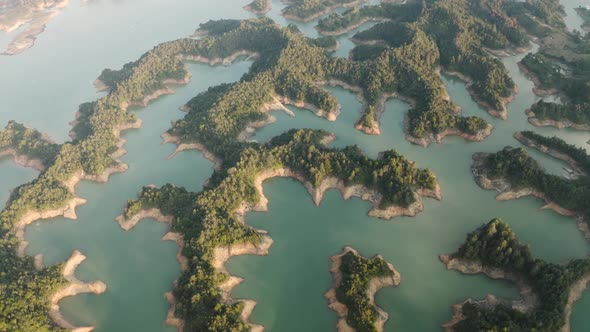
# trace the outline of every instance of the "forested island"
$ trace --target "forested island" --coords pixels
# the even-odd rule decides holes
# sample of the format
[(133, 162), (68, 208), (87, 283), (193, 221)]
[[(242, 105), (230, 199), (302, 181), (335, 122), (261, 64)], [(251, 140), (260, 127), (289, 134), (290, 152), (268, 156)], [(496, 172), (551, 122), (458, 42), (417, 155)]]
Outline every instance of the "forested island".
[(377, 291), (384, 287), (398, 286), (401, 281), (401, 275), (392, 265), (379, 256), (368, 259), (359, 255), (357, 251), (350, 247), (345, 247), (342, 253), (331, 257), (331, 271), (333, 279), (332, 288), (324, 295), (330, 304), (330, 308), (338, 313), (339, 318), (336, 329), (340, 332), (348, 331), (369, 332), (383, 331), (384, 324), (388, 318), (388, 314), (375, 305), (374, 296)]
[(570, 164), (574, 177), (570, 179), (548, 173), (522, 148), (507, 147), (497, 153), (478, 153), (474, 155), (472, 169), (476, 182), (485, 189), (493, 189), (499, 191), (498, 200), (508, 200), (530, 195), (543, 199), (547, 203), (546, 207), (566, 216), (574, 216), (578, 219), (580, 228), (590, 240), (590, 235), (587, 224), (590, 219), (590, 177), (590, 156), (582, 149), (569, 144), (556, 137), (548, 138), (529, 131), (524, 131), (515, 135), (522, 143), (558, 158), (562, 159)]
[(454, 269), (466, 274), (474, 274), (483, 273), (494, 279), (506, 279), (515, 283), (521, 291), (522, 299), (518, 301), (509, 301), (498, 299), (492, 296), (482, 301), (469, 299), (454, 307), (454, 319), (443, 326), (448, 331), (569, 331), (569, 323), (573, 303), (578, 300), (590, 280), (590, 259), (577, 259), (564, 264), (549, 263), (534, 257), (528, 246), (520, 243), (509, 225), (501, 220), (495, 219), (467, 235), (464, 243), (457, 252), (450, 255), (441, 255), (441, 259), (448, 269)]
[(260, 15), (266, 14), (268, 12), (272, 9), (272, 0), (254, 0), (252, 2), (243, 8), (253, 13)]

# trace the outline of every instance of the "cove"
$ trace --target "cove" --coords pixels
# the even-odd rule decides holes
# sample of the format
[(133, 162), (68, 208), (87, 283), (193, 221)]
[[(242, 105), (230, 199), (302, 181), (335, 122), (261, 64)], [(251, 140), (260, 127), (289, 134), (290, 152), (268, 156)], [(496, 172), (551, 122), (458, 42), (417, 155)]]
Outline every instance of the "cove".
[[(80, 280), (103, 280), (108, 286), (107, 292), (101, 296), (81, 295), (61, 301), (62, 312), (67, 319), (77, 326), (95, 325), (97, 331), (174, 331), (164, 325), (168, 304), (164, 298), (164, 293), (171, 289), (173, 280), (180, 275), (178, 262), (174, 259), (178, 248), (175, 242), (161, 240), (168, 226), (154, 221), (140, 225), (131, 232), (124, 232), (114, 220), (120, 214), (127, 199), (134, 198), (143, 185), (172, 183), (185, 186), (188, 190), (199, 191), (205, 181), (212, 173), (212, 163), (194, 151), (182, 153), (171, 159), (165, 159), (176, 150), (173, 144), (161, 145), (160, 133), (164, 133), (171, 121), (179, 118), (184, 114), (177, 108), (195, 94), (206, 89), (208, 85), (236, 81), (249, 67), (249, 62), (243, 62), (231, 68), (202, 65), (189, 65), (194, 78), (187, 86), (177, 87), (175, 95), (163, 97), (136, 114), (144, 120), (141, 129), (125, 132), (123, 138), (127, 140), (125, 147), (129, 152), (121, 159), (130, 166), (127, 172), (114, 175), (107, 184), (83, 182), (78, 186), (77, 194), (87, 199), (88, 203), (77, 209), (78, 221), (61, 218), (39, 221), (28, 227), (25, 238), (30, 243), (26, 250), (29, 255), (43, 254), (47, 264), (56, 264), (66, 259), (75, 248), (89, 257), (76, 272)], [(199, 79), (207, 76), (207, 81)]]

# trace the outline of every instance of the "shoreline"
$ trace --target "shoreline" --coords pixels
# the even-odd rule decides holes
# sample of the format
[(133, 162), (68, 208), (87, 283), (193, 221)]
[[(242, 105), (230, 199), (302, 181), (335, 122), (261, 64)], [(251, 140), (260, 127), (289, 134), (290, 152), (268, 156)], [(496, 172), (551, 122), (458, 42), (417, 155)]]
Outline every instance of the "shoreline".
[(571, 332), (571, 317), (574, 303), (581, 299), (583, 294), (587, 288), (590, 281), (590, 272), (585, 274), (571, 285), (568, 294), (568, 299), (565, 308), (565, 323), (559, 332)]
[(263, 182), (269, 179), (277, 177), (286, 177), (294, 179), (302, 183), (307, 190), (316, 206), (320, 206), (322, 200), (325, 192), (331, 189), (337, 189), (341, 194), (344, 200), (348, 200), (352, 197), (358, 197), (366, 201), (372, 202), (372, 206), (368, 213), (369, 216), (389, 220), (398, 216), (405, 216), (412, 217), (416, 215), (424, 209), (423, 197), (427, 197), (442, 200), (442, 195), (438, 181), (435, 189), (417, 189), (414, 193), (415, 202), (406, 208), (396, 205), (382, 209), (378, 208), (382, 198), (380, 194), (375, 190), (368, 189), (362, 185), (356, 185), (346, 186), (343, 181), (333, 177), (328, 177), (322, 181), (318, 187), (314, 187), (309, 181), (307, 181), (300, 175), (285, 166), (280, 168), (265, 170), (259, 173), (254, 180), (254, 184), (260, 196), (260, 200), (254, 206), (244, 203), (235, 211), (237, 218), (243, 222), (244, 214), (249, 211), (268, 211), (268, 200), (263, 191)]
[(374, 22), (380, 23), (384, 22), (391, 21), (391, 19), (383, 17), (384, 18), (372, 17), (367, 17), (362, 19), (358, 22), (349, 26), (336, 30), (329, 31), (323, 30), (317, 26), (314, 27), (319, 34), (323, 36), (337, 36), (345, 34), (350, 32), (359, 28), (363, 25), (367, 23)]
[(483, 164), (489, 153), (476, 153), (472, 156), (473, 162), (471, 169), (475, 181), (482, 189), (489, 190), (494, 190), (498, 193), (495, 200), (502, 201), (506, 201), (528, 196), (533, 196), (545, 202), (545, 205), (540, 209), (549, 209), (563, 216), (575, 218), (578, 228), (586, 240), (590, 241), (590, 227), (585, 221), (583, 216), (575, 212), (562, 207), (548, 198), (544, 193), (529, 187), (514, 190), (508, 182), (504, 178), (494, 179), (489, 179), (486, 174), (482, 172)]
[(470, 134), (463, 132), (458, 129), (453, 129), (449, 128), (439, 133), (435, 134), (431, 132), (425, 137), (420, 138), (410, 135), (410, 120), (407, 112), (404, 116), (404, 132), (406, 135), (406, 140), (413, 144), (421, 146), (426, 148), (432, 143), (443, 144), (442, 140), (448, 136), (457, 136), (462, 138), (468, 141), (475, 142), (481, 142), (492, 134), (494, 127), (491, 123), (487, 123), (486, 128), (479, 131), (475, 134)]
[(27, 168), (31, 168), (39, 172), (43, 172), (46, 168), (46, 167), (40, 159), (33, 159), (24, 154), (18, 154), (14, 148), (8, 148), (0, 150), (0, 160), (6, 157), (12, 157), (14, 164)]
[[(514, 283), (517, 287), (521, 296), (521, 300), (507, 300), (497, 299), (494, 295), (488, 294), (485, 300), (477, 301), (470, 298), (458, 304), (452, 305), (453, 317), (450, 321), (443, 324), (442, 326), (445, 331), (453, 331), (453, 326), (464, 319), (462, 308), (463, 304), (468, 303), (473, 303), (482, 306), (492, 307), (501, 304), (507, 305), (513, 309), (525, 313), (530, 313), (539, 303), (537, 296), (532, 292), (532, 288), (526, 283), (523, 277), (503, 270), (498, 268), (491, 268), (485, 267), (482, 263), (473, 261), (467, 261), (463, 259), (452, 258), (448, 255), (443, 254), (438, 257), (448, 270), (455, 270), (463, 274), (484, 274), (490, 278), (508, 280)], [(580, 299), (590, 282), (590, 272), (583, 275), (570, 286), (566, 305), (564, 309), (565, 323), (560, 332), (570, 332), (571, 315), (574, 303)]]
[(498, 118), (504, 120), (508, 120), (508, 114), (507, 105), (513, 101), (518, 93), (518, 87), (516, 84), (510, 93), (510, 95), (506, 97), (500, 97), (500, 99), (502, 106), (500, 110), (498, 110), (493, 107), (486, 101), (480, 99), (475, 92), (471, 87), (473, 83), (473, 79), (459, 72), (446, 70), (442, 70), (444, 74), (462, 80), (465, 84), (466, 89), (473, 100), (481, 107), (485, 110), (491, 115)]
[[(163, 215), (159, 209), (155, 208), (151, 208), (142, 210), (128, 219), (122, 214), (115, 218), (122, 230), (127, 231), (131, 230), (140, 222), (145, 219), (153, 219), (159, 222), (168, 224), (169, 228), (172, 228), (173, 218), (172, 216)], [(165, 323), (170, 326), (175, 328), (178, 332), (182, 332), (185, 324), (184, 320), (175, 316), (177, 301), (172, 291), (168, 291), (163, 295), (170, 306), (167, 312)], [(185, 244), (183, 235), (169, 230), (161, 239), (163, 241), (172, 241), (176, 242), (178, 249), (176, 256), (180, 269), (180, 273), (185, 272), (188, 268), (188, 258), (181, 254)], [(173, 283), (173, 288), (175, 288), (177, 282), (176, 279)]]
[[(44, 32), (47, 24), (56, 16), (61, 13), (61, 9), (65, 8), (69, 4), (69, 0), (55, 0), (53, 1), (47, 1), (40, 3), (33, 7), (17, 8), (10, 9), (4, 13), (0, 13), (0, 31), (7, 33), (14, 31), (25, 25), (29, 25), (24, 30), (16, 35), (10, 42), (1, 54), (9, 56), (17, 55), (34, 46), (37, 36)], [(21, 15), (14, 17), (16, 13)]]
[(202, 144), (197, 142), (191, 143), (183, 143), (180, 137), (172, 135), (166, 132), (161, 135), (161, 137), (163, 140), (161, 144), (167, 144), (172, 143), (177, 146), (176, 150), (170, 155), (165, 160), (169, 160), (175, 157), (179, 153), (183, 151), (191, 150), (195, 150), (200, 151), (204, 158), (212, 162), (214, 170), (219, 170), (221, 167), (222, 159), (215, 155), (211, 152)]
[(507, 306), (522, 313), (530, 313), (539, 303), (537, 296), (532, 292), (532, 288), (526, 283), (523, 277), (503, 270), (498, 268), (490, 268), (485, 266), (479, 262), (455, 258), (451, 258), (450, 255), (442, 254), (439, 257), (440, 261), (444, 264), (447, 270), (455, 270), (465, 275), (476, 274), (483, 274), (492, 279), (498, 279), (511, 281), (515, 284), (519, 291), (521, 298), (520, 300), (505, 300), (496, 298), (493, 294), (488, 294), (484, 300), (475, 300), (469, 298), (462, 302), (451, 306), (453, 313), (452, 319), (441, 326), (446, 332), (454, 331), (453, 326), (464, 319), (462, 307), (465, 303), (471, 303), (489, 308), (502, 304)]
[(525, 64), (520, 61), (517, 64), (520, 70), (529, 80), (533, 82), (534, 87), (532, 88), (532, 92), (537, 96), (541, 97), (545, 97), (559, 94), (559, 90), (555, 88), (548, 88), (544, 89), (539, 87), (542, 85), (539, 78), (527, 68)]
[[(311, 15), (306, 17), (302, 17), (295, 15), (285, 14), (285, 9), (281, 10), (281, 14), (285, 19), (304, 23), (308, 23), (312, 21), (321, 17), (329, 14), (335, 10), (341, 8), (346, 8), (353, 7), (369, 2), (369, 0), (356, 0), (346, 3), (336, 3), (331, 6), (329, 6), (322, 10)], [(289, 5), (292, 3), (287, 0), (282, 0), (283, 4)]]
[(94, 327), (90, 326), (86, 327), (77, 327), (66, 320), (61, 313), (59, 303), (64, 298), (86, 293), (97, 294), (95, 295), (103, 294), (107, 289), (107, 285), (100, 280), (92, 282), (83, 282), (76, 278), (75, 271), (77, 268), (86, 258), (80, 251), (74, 250), (71, 256), (64, 265), (62, 272), (62, 276), (69, 283), (63, 288), (62, 288), (52, 295), (49, 301), (49, 315), (52, 319), (59, 327), (76, 332), (89, 332), (94, 330)]
[(238, 58), (241, 56), (246, 56), (252, 59), (256, 59), (260, 57), (259, 53), (246, 50), (241, 50), (233, 53), (226, 57), (222, 57), (210, 58), (203, 56), (199, 55), (195, 55), (179, 54), (177, 57), (182, 61), (194, 62), (208, 64), (212, 66), (219, 65), (229, 66)]
[(590, 124), (578, 124), (566, 119), (559, 120), (547, 119), (542, 120), (538, 118), (534, 112), (530, 108), (525, 111), (528, 118), (528, 122), (534, 126), (538, 127), (549, 126), (555, 127), (559, 129), (570, 128), (583, 131), (590, 131)]
[[(118, 149), (111, 156), (114, 160), (114, 164), (106, 169), (101, 174), (93, 175), (85, 174), (83, 170), (79, 170), (63, 183), (70, 191), (74, 197), (68, 201), (64, 203), (61, 207), (46, 211), (29, 210), (12, 226), (15, 227), (16, 235), (19, 240), (17, 255), (24, 256), (27, 243), (24, 239), (24, 233), (27, 226), (36, 220), (53, 218), (62, 215), (66, 218), (75, 220), (77, 217), (75, 210), (77, 206), (86, 203), (85, 199), (76, 196), (75, 189), (76, 185), (82, 180), (94, 181), (101, 183), (107, 182), (112, 174), (128, 170), (128, 165), (122, 162), (119, 158), (127, 152), (123, 147), (126, 141), (120, 137), (122, 131), (134, 128), (141, 128), (142, 120), (138, 118), (135, 122), (127, 123), (116, 125), (113, 129), (113, 133), (118, 141), (116, 145)], [(147, 106), (149, 102), (169, 92), (173, 93), (175, 92), (167, 87), (145, 95), (141, 101), (125, 101), (121, 104), (121, 108), (125, 111), (131, 106), (138, 106), (143, 107)], [(162, 80), (162, 84), (186, 84), (190, 79), (190, 72), (187, 71), (185, 77), (181, 80), (168, 79)], [(50, 315), (54, 320), (60, 319), (59, 310), (55, 316)], [(78, 120), (76, 118), (71, 124), (73, 128)], [(92, 330), (85, 329), (77, 331), (79, 332)], [(80, 114), (77, 111), (77, 118)], [(61, 324), (57, 320), (56, 324)]]
[(355, 123), (355, 128), (369, 135), (381, 135), (380, 124), (381, 117), (385, 110), (385, 103), (392, 98), (400, 100), (408, 104), (413, 108), (417, 103), (414, 99), (401, 95), (397, 92), (387, 93), (383, 93), (375, 106), (374, 127), (369, 128), (359, 124), (359, 122), (369, 106), (364, 96), (364, 92), (361, 87), (352, 85), (340, 80), (334, 79), (330, 79), (323, 83), (328, 86), (340, 88), (351, 92), (355, 95), (357, 99), (362, 105), (359, 117)]
[(272, 9), (272, 0), (266, 0), (266, 5), (265, 9), (261, 10), (257, 10), (251, 7), (253, 2), (247, 5), (242, 7), (243, 9), (256, 15), (264, 15), (271, 11)]
[(556, 150), (543, 145), (537, 143), (530, 139), (523, 136), (521, 132), (515, 132), (513, 136), (519, 142), (528, 147), (533, 148), (548, 155), (561, 160), (565, 162), (573, 169), (571, 174), (577, 178), (578, 177), (586, 174), (580, 165), (574, 159), (567, 155)]
[[(350, 332), (355, 330), (348, 325), (346, 319), (348, 315), (348, 307), (344, 304), (338, 301), (336, 295), (336, 290), (340, 287), (342, 280), (342, 273), (340, 269), (342, 257), (350, 252), (359, 256), (358, 252), (353, 247), (346, 246), (341, 254), (335, 255), (329, 258), (331, 262), (330, 271), (332, 275), (332, 284), (330, 289), (323, 295), (329, 304), (329, 308), (336, 312), (338, 316), (338, 320), (336, 326), (338, 332)], [(401, 282), (401, 275), (392, 264), (386, 262), (388, 267), (393, 274), (392, 276), (384, 277), (375, 277), (371, 279), (367, 291), (367, 296), (371, 305), (376, 309), (379, 315), (374, 325), (378, 332), (382, 332), (386, 321), (388, 320), (389, 316), (384, 310), (375, 304), (374, 296), (381, 288), (388, 287), (397, 287)], [(375, 256), (383, 259), (379, 254)]]

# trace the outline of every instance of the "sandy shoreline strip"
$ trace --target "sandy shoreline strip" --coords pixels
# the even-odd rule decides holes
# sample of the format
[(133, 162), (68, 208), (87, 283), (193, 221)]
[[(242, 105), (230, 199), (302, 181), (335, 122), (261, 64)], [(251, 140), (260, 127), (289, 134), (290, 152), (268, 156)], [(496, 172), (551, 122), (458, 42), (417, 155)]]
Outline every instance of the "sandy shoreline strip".
[[(353, 332), (356, 330), (349, 326), (346, 320), (348, 315), (348, 309), (346, 305), (338, 301), (336, 295), (336, 290), (340, 287), (342, 280), (342, 273), (340, 268), (342, 257), (350, 252), (360, 256), (354, 248), (346, 246), (341, 254), (330, 257), (331, 264), (330, 269), (333, 281), (330, 290), (323, 295), (329, 303), (329, 308), (336, 312), (338, 316), (338, 320), (336, 326), (337, 332)], [(379, 315), (375, 324), (377, 331), (382, 332), (384, 325), (388, 318), (388, 314), (381, 308), (376, 305), (374, 299), (375, 294), (382, 288), (387, 287), (398, 286), (401, 282), (401, 274), (396, 270), (392, 264), (386, 262), (393, 276), (372, 278), (367, 291), (367, 297), (371, 305), (375, 307)], [(383, 259), (380, 255), (374, 256)]]
[(76, 327), (64, 318), (60, 311), (59, 303), (63, 298), (74, 296), (85, 293), (100, 294), (104, 293), (107, 289), (107, 285), (101, 281), (96, 281), (87, 283), (83, 282), (76, 278), (75, 273), (76, 268), (87, 258), (83, 254), (76, 250), (75, 250), (66, 262), (63, 268), (62, 273), (63, 277), (68, 281), (67, 285), (52, 295), (49, 301), (50, 305), (49, 310), (49, 316), (53, 319), (56, 324), (62, 328), (74, 331), (75, 332), (86, 332), (93, 331), (94, 327)]

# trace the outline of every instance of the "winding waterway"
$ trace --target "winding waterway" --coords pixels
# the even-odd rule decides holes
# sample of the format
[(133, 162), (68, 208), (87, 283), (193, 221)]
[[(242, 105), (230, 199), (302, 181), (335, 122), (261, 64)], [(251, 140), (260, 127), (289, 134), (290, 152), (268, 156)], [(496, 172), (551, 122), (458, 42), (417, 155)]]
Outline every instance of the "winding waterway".
[[(466, 233), (494, 217), (500, 217), (509, 222), (523, 242), (529, 243), (535, 256), (554, 262), (586, 257), (590, 247), (576, 227), (574, 220), (540, 208), (543, 202), (532, 198), (497, 203), (493, 192), (480, 190), (470, 174), (471, 154), (480, 151), (494, 152), (507, 145), (521, 146), (512, 136), (515, 131), (527, 129), (549, 136), (556, 135), (577, 146), (588, 147), (589, 133), (566, 129), (536, 128), (528, 124), (524, 112), (537, 98), (532, 93), (532, 83), (521, 74), (516, 64), (523, 54), (502, 59), (519, 88), (519, 94), (509, 106), (509, 119), (505, 121), (490, 117), (468, 95), (462, 82), (444, 76), (444, 82), (453, 100), (466, 114), (482, 116), (496, 127), (491, 137), (480, 143), (471, 143), (455, 137), (446, 138), (443, 144), (422, 148), (404, 141), (403, 115), (409, 106), (398, 100), (388, 100), (381, 122), (382, 136), (368, 136), (353, 128), (361, 106), (354, 95), (342, 89), (329, 88), (344, 107), (335, 123), (318, 118), (308, 111), (293, 108), (296, 118), (275, 112), (277, 122), (258, 131), (253, 139), (264, 141), (291, 128), (321, 128), (336, 134), (335, 146), (357, 144), (373, 158), (382, 150), (395, 149), (422, 167), (430, 167), (437, 174), (443, 190), (443, 202), (427, 200), (425, 211), (413, 218), (397, 218), (385, 221), (365, 216), (370, 204), (356, 199), (344, 202), (336, 190), (328, 192), (318, 209), (300, 183), (284, 179), (271, 179), (263, 185), (269, 201), (268, 213), (249, 213), (245, 218), (251, 226), (268, 230), (275, 241), (268, 257), (242, 256), (228, 261), (229, 271), (247, 280), (233, 291), (236, 298), (247, 298), (259, 301), (252, 317), (253, 321), (265, 325), (268, 331), (333, 331), (337, 316), (328, 309), (322, 294), (330, 288), (329, 257), (341, 251), (343, 246), (351, 245), (364, 255), (381, 254), (402, 273), (400, 287), (381, 290), (376, 297), (376, 302), (390, 314), (386, 331), (439, 331), (442, 323), (450, 318), (450, 305), (469, 297), (480, 298), (489, 292), (508, 299), (519, 296), (513, 285), (481, 276), (467, 276), (447, 271), (438, 260), (438, 254), (452, 252), (461, 244)], [(189, 66), (193, 76), (190, 85), (178, 88), (175, 95), (164, 97), (137, 113), (144, 121), (142, 128), (124, 133), (128, 154), (122, 158), (130, 167), (126, 173), (114, 175), (108, 184), (81, 182), (76, 193), (90, 201), (77, 209), (79, 220), (73, 221), (61, 218), (38, 222), (27, 228), (28, 255), (43, 254), (48, 265), (67, 259), (74, 248), (89, 256), (76, 272), (81, 280), (102, 279), (108, 286), (108, 291), (100, 296), (84, 295), (66, 299), (61, 303), (64, 316), (74, 324), (96, 326), (96, 331), (173, 331), (163, 323), (168, 306), (163, 296), (179, 273), (176, 243), (160, 241), (168, 227), (153, 221), (141, 223), (130, 232), (123, 232), (114, 219), (143, 185), (173, 183), (197, 191), (212, 172), (212, 164), (195, 151), (188, 151), (166, 160), (175, 148), (171, 145), (160, 145), (160, 136), (170, 125), (170, 121), (183, 117), (178, 107), (209, 86), (238, 80), (248, 68), (249, 62), (239, 62), (230, 67)], [(234, 4), (221, 6), (212, 1), (176, 0), (173, 6), (166, 0), (99, 1), (83, 5), (74, 2), (50, 23), (33, 48), (16, 57), (0, 57), (0, 98), (2, 102), (1, 123), (13, 119), (39, 129), (59, 141), (67, 140), (68, 125), (79, 103), (98, 98), (91, 83), (104, 67), (119, 68), (160, 42), (189, 35), (200, 23), (217, 18), (247, 18), (253, 16)], [(8, 198), (8, 190), (35, 177), (35, 171), (18, 167), (3, 159), (0, 163), (0, 205)], [(574, 306), (573, 331), (587, 331), (590, 327), (590, 292)], [(550, 172), (564, 175), (562, 162), (532, 150), (533, 156)], [(269, 16), (282, 25), (289, 23), (280, 16), (281, 3), (275, 0)], [(353, 44), (346, 39), (350, 34), (341, 39), (337, 56), (346, 56)], [(573, 29), (582, 22), (573, 11), (568, 9), (567, 26)], [(298, 24), (307, 35), (317, 36), (312, 23)]]

